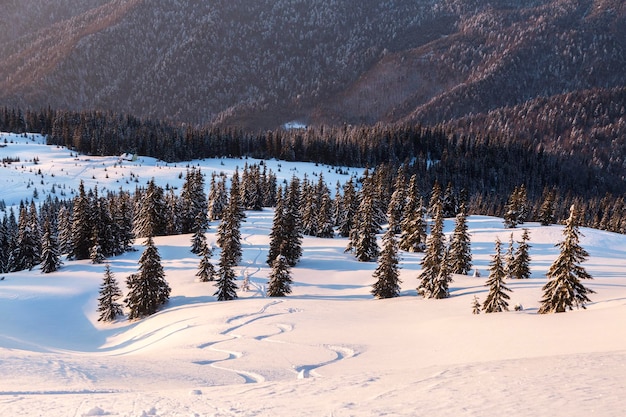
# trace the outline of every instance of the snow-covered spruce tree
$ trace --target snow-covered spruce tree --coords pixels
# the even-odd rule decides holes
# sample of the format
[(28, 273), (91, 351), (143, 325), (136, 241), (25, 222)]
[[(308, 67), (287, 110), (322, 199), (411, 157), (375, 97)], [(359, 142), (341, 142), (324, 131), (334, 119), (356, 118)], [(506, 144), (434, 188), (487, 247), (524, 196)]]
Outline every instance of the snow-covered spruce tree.
[(402, 221), (405, 215), (405, 207), (407, 203), (407, 195), (405, 173), (406, 170), (404, 165), (398, 169), (394, 184), (394, 188), (389, 205), (387, 209), (387, 215), (389, 226), (395, 234), (399, 234), (402, 230), (401, 227)]
[(480, 314), (481, 310), (481, 304), (477, 296), (475, 294), (472, 301), (472, 313), (475, 314)]
[(94, 244), (90, 250), (90, 259), (93, 264), (100, 264), (104, 262), (106, 258), (105, 257), (103, 253), (101, 245), (96, 241), (96, 243)]
[(276, 204), (274, 211), (272, 227), (269, 236), (270, 241), (269, 244), (268, 256), (266, 261), (269, 266), (273, 265), (275, 259), (279, 256), (281, 247), (285, 236), (283, 220), (285, 210), (282, 189), (280, 186), (277, 191)]
[(300, 214), (300, 204), (301, 200), (300, 187), (300, 183), (298, 178), (293, 176), (287, 192), (284, 203), (283, 228), (284, 233), (279, 252), (279, 254), (285, 256), (289, 266), (294, 267), (302, 256), (302, 220)]
[(204, 191), (205, 186), (204, 177), (200, 169), (193, 167), (187, 172), (185, 181), (182, 188), (180, 197), (181, 205), (181, 230), (183, 234), (195, 232), (196, 222), (199, 215), (206, 219), (208, 210), (208, 202), (207, 197)]
[(459, 212), (456, 216), (455, 228), (451, 239), (450, 248), (450, 258), (449, 260), (451, 273), (458, 274), (468, 274), (472, 267), (471, 239), (468, 232), (466, 211), (464, 203), (461, 205)]
[(375, 203), (373, 193), (373, 184), (371, 179), (366, 179), (361, 194), (357, 220), (351, 233), (350, 238), (350, 242), (347, 250), (354, 252), (357, 260), (363, 262), (369, 262), (375, 260), (380, 254), (376, 236), (381, 226), (376, 222)]
[(511, 194), (507, 203), (505, 207), (505, 212), (503, 217), (504, 221), (504, 226), (507, 228), (515, 228), (519, 222), (520, 207), (519, 204), (519, 191), (516, 186)]
[(441, 200), (433, 206), (434, 218), (434, 223), (431, 229), (431, 232), (427, 239), (425, 254), (421, 262), (422, 270), (419, 276), (420, 283), (416, 290), (425, 298), (432, 298), (435, 284), (439, 276), (440, 269), (443, 264), (445, 245), (445, 237), (443, 230), (444, 218), (443, 220)]
[(158, 236), (165, 235), (167, 228), (167, 219), (166, 214), (168, 210), (166, 208), (163, 189), (155, 183), (154, 177), (148, 184), (147, 188), (141, 195), (138, 208), (135, 212), (135, 232), (138, 237)]
[(417, 176), (413, 175), (410, 182), (409, 189), (409, 194), (406, 211), (401, 227), (402, 232), (399, 244), (399, 248), (405, 251), (412, 252), (422, 252), (425, 250), (427, 237), (426, 228), (426, 223), (424, 217), (425, 209), (423, 205), (423, 200), (419, 195), (416, 186), (410, 184), (415, 184)]
[(130, 193), (121, 189), (120, 189), (113, 203), (112, 215), (115, 225), (115, 237), (117, 242), (114, 255), (119, 255), (132, 250), (135, 238), (133, 230), (133, 206)]
[(237, 298), (237, 289), (235, 271), (234, 273), (232, 258), (228, 253), (228, 248), (222, 248), (220, 254), (219, 267), (217, 275), (217, 280), (215, 284), (217, 289), (214, 295), (217, 296), (218, 301), (225, 301), (232, 300)]
[(441, 299), (449, 297), (449, 285), (452, 281), (452, 277), (450, 272), (448, 259), (449, 257), (449, 250), (445, 249), (441, 265), (439, 269), (438, 273), (433, 285), (430, 298)]
[(530, 278), (530, 263), (531, 259), (529, 255), (529, 251), (530, 245), (528, 244), (529, 238), (529, 230), (525, 228), (522, 235), (522, 240), (518, 242), (518, 246), (515, 252), (512, 263), (509, 269), (509, 273), (512, 278), (519, 279), (526, 279)]
[(97, 310), (100, 314), (98, 321), (114, 321), (119, 316), (123, 315), (122, 305), (116, 301), (122, 297), (122, 292), (119, 287), (117, 282), (110, 268), (110, 264), (106, 264), (103, 281), (100, 287), (98, 302), (98, 308)]
[(395, 236), (395, 231), (390, 227), (383, 236), (383, 248), (378, 260), (378, 265), (372, 276), (376, 279), (371, 292), (375, 298), (387, 298), (398, 297), (400, 293), (399, 265), (398, 246)]
[(66, 206), (64, 205), (60, 207), (58, 214), (58, 234), (59, 250), (60, 254), (66, 254), (71, 251), (72, 235), (72, 230), (70, 213)]
[(339, 235), (345, 238), (349, 237), (354, 225), (358, 211), (359, 203), (359, 197), (355, 189), (353, 176), (343, 185), (343, 197), (337, 201), (342, 204), (338, 204), (335, 210), (336, 223), (338, 228)]
[(318, 222), (318, 232), (317, 237), (326, 238), (334, 238), (334, 221), (332, 213), (332, 201), (329, 192), (327, 192), (321, 195), (321, 205), (319, 210), (317, 224)]
[(129, 319), (136, 319), (146, 317), (157, 312), (160, 307), (168, 302), (171, 290), (166, 280), (159, 253), (151, 236), (149, 236), (144, 244), (145, 249), (139, 260), (139, 269), (138, 273), (130, 275), (127, 280), (128, 292), (125, 303), (129, 310)]
[(194, 223), (191, 250), (192, 253), (196, 254), (200, 254), (206, 245), (206, 235), (205, 235), (208, 224), (206, 214), (201, 212), (198, 212)]
[(49, 273), (57, 271), (62, 264), (58, 241), (51, 229), (50, 223), (46, 220), (44, 224), (44, 235), (42, 240), (41, 273)]
[(214, 173), (211, 180), (208, 201), (208, 218), (212, 221), (221, 219), (226, 207), (228, 200), (224, 178), (220, 178), (218, 183), (216, 180), (216, 174)]
[(315, 188), (311, 186), (306, 177), (302, 185), (302, 202), (303, 202), (300, 213), (302, 220), (302, 231), (304, 235), (317, 236), (319, 227), (318, 222), (318, 215), (320, 207), (320, 199), (316, 192)]
[(72, 225), (72, 243), (71, 258), (79, 260), (84, 259), (88, 259), (90, 255), (90, 250), (93, 245), (92, 239), (93, 233), (91, 220), (92, 216), (90, 203), (85, 190), (82, 179), (79, 185), (78, 195), (73, 199)]
[(499, 239), (497, 239), (495, 245), (495, 253), (490, 264), (489, 269), (490, 273), (486, 284), (489, 288), (489, 292), (483, 304), (483, 311), (486, 313), (508, 311), (508, 303), (506, 300), (510, 299), (509, 295), (504, 291), (512, 291), (505, 286), (504, 282), (506, 275), (505, 267), (501, 255), (501, 243)]
[(511, 272), (513, 268), (513, 265), (515, 261), (514, 244), (514, 235), (515, 234), (511, 233), (509, 238), (509, 242), (506, 254), (504, 255), (505, 273), (507, 277), (511, 278)]
[(217, 243), (221, 250), (221, 254), (224, 259), (231, 267), (237, 265), (241, 259), (242, 255), (240, 227), (242, 218), (241, 207), (239, 204), (239, 200), (236, 196), (238, 192), (234, 193), (231, 189), (231, 195), (228, 204), (217, 229)]
[(555, 223), (555, 215), (556, 193), (556, 189), (551, 189), (545, 188), (543, 192), (543, 201), (539, 210), (538, 219), (542, 226), (547, 226)]
[(274, 260), (271, 272), (269, 276), (269, 281), (267, 295), (271, 297), (281, 297), (291, 293), (291, 285), (292, 281), (289, 269), (289, 265), (287, 260), (284, 256), (280, 255)]
[(564, 312), (568, 309), (572, 310), (574, 306), (585, 308), (585, 303), (591, 302), (587, 295), (595, 292), (585, 287), (581, 282), (582, 279), (592, 279), (592, 277), (580, 264), (588, 258), (588, 252), (580, 246), (580, 234), (577, 224), (577, 214), (574, 204), (570, 209), (570, 214), (563, 231), (564, 240), (557, 245), (560, 249), (560, 254), (550, 267), (547, 273), (548, 282), (543, 287), (543, 296), (539, 310), (539, 314)]
[(200, 260), (198, 268), (196, 275), (200, 282), (207, 282), (215, 280), (216, 273), (215, 268), (211, 261), (212, 254), (212, 249), (205, 243), (200, 253)]

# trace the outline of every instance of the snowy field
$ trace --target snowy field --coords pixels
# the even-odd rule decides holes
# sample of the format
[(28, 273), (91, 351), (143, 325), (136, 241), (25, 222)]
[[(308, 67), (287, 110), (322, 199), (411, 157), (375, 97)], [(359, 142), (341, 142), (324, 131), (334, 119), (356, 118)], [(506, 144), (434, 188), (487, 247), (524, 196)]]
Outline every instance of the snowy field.
[[(0, 285), (0, 416), (445, 416), (623, 416), (626, 409), (626, 236), (583, 228), (582, 246), (591, 254), (584, 266), (596, 279), (584, 283), (596, 292), (587, 309), (552, 315), (537, 315), (546, 271), (559, 252), (553, 245), (562, 239), (562, 226), (543, 227), (529, 222), (532, 279), (506, 283), (512, 289), (510, 305), (522, 304), (523, 311), (473, 315), (470, 310), (474, 295), (485, 300), (487, 269), (497, 236), (506, 243), (512, 230), (504, 230), (501, 219), (479, 216), (469, 217), (474, 263), (483, 277), (454, 276), (449, 300), (425, 300), (415, 294), (421, 254), (401, 253), (402, 297), (376, 301), (370, 294), (375, 263), (360, 263), (344, 251), (346, 239), (304, 238), (302, 261), (292, 270), (293, 294), (276, 300), (263, 295), (270, 269), (265, 265), (273, 212), (267, 209), (250, 213), (242, 226), (243, 261), (237, 269), (239, 276), (250, 275), (252, 291), (240, 292), (237, 301), (216, 302), (213, 284), (194, 282), (199, 258), (190, 252), (190, 235), (155, 238), (172, 291), (169, 304), (156, 315), (133, 323), (123, 319), (109, 325), (97, 322), (97, 298), (105, 267), (85, 261), (66, 262), (60, 271), (43, 275), (38, 269), (4, 275)], [(4, 135), (9, 143), (0, 149), (0, 157), (19, 157), (21, 161), (3, 165), (0, 172), (1, 199), (9, 206), (32, 196), (36, 186), (40, 202), (53, 188), (70, 198), (82, 178), (88, 188), (97, 184), (100, 189), (134, 188), (154, 177), (162, 185), (182, 186), (187, 164), (167, 164), (141, 157), (133, 161), (72, 155), (67, 149), (43, 146), (39, 137), (21, 138)], [(326, 167), (267, 160), (268, 167), (286, 178), (322, 171), (334, 191), (334, 182), (349, 179)], [(127, 275), (135, 272), (142, 247), (138, 240), (135, 252), (110, 259), (111, 268), (123, 289)], [(208, 175), (213, 170), (229, 173), (245, 160), (192, 161)], [(216, 222), (207, 234), (209, 243), (215, 242)], [(452, 232), (453, 220), (446, 220), (446, 232)], [(521, 240), (522, 229), (514, 229), (515, 240)]]

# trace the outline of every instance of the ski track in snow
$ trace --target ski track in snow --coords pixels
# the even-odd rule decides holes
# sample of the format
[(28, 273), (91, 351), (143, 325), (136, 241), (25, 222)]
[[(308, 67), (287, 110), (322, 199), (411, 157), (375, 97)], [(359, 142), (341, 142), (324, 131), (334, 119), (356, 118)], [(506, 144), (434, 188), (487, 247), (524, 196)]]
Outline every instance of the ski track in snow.
[(198, 349), (208, 349), (214, 352), (223, 353), (229, 355), (225, 359), (193, 361), (199, 365), (208, 365), (216, 369), (234, 373), (242, 378), (246, 384), (251, 383), (260, 383), (266, 381), (266, 377), (258, 373), (243, 369), (225, 366), (224, 363), (234, 363), (245, 356), (243, 352), (231, 349), (224, 349), (217, 346), (223, 343), (230, 343), (246, 339), (264, 343), (288, 344), (295, 346), (305, 346), (318, 348), (332, 352), (335, 357), (329, 360), (311, 364), (293, 365), (289, 371), (295, 373), (297, 379), (305, 379), (311, 377), (321, 377), (317, 369), (355, 356), (359, 353), (348, 347), (336, 345), (305, 345), (279, 340), (274, 340), (273, 337), (290, 332), (294, 329), (294, 325), (283, 323), (275, 323), (277, 331), (269, 334), (257, 334), (245, 337), (235, 332), (256, 322), (274, 317), (295, 313), (302, 310), (290, 308), (280, 312), (268, 312), (269, 309), (284, 302), (281, 300), (276, 300), (263, 305), (258, 311), (229, 318), (225, 323), (234, 325), (220, 332), (221, 335), (230, 337), (225, 340), (210, 342), (199, 345)]

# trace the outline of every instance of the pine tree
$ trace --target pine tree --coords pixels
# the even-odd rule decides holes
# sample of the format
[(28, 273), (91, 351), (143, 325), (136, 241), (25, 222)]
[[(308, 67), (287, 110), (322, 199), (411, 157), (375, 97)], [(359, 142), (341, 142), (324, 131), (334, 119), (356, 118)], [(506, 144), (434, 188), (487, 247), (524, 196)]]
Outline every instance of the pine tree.
[(231, 191), (231, 197), (229, 200), (225, 213), (224, 213), (217, 230), (217, 243), (221, 250), (221, 256), (231, 267), (237, 265), (241, 259), (242, 255), (240, 230), (241, 220), (240, 207), (237, 199)]
[(451, 273), (466, 275), (471, 270), (472, 266), (471, 241), (470, 236), (468, 232), (467, 221), (464, 204), (461, 204), (460, 212), (456, 216), (455, 228), (451, 239), (450, 248), (450, 265)]
[(291, 267), (295, 266), (298, 262), (302, 255), (302, 220), (300, 214), (300, 207), (301, 199), (299, 178), (293, 176), (284, 200), (284, 213), (282, 221), (283, 232), (284, 234), (279, 252), (279, 254), (285, 256), (288, 264)]
[(519, 279), (526, 279), (530, 278), (530, 263), (531, 259), (529, 255), (529, 251), (530, 245), (528, 244), (529, 238), (529, 230), (525, 228), (522, 235), (522, 240), (518, 242), (518, 246), (513, 257), (513, 261), (510, 266), (509, 273), (512, 278)]
[(501, 243), (499, 239), (497, 239), (495, 245), (495, 253), (489, 266), (490, 273), (486, 284), (489, 288), (489, 292), (484, 302), (483, 307), (484, 312), (488, 313), (508, 311), (508, 303), (506, 300), (510, 299), (509, 295), (504, 291), (512, 291), (505, 286), (504, 282), (506, 275), (505, 267), (501, 255)]
[(318, 226), (318, 230), (317, 237), (326, 238), (334, 238), (334, 226), (333, 228), (334, 220), (332, 214), (332, 201), (329, 192), (327, 192), (321, 195), (321, 204), (320, 209), (318, 213), (318, 218), (317, 222)]
[(157, 312), (160, 307), (167, 303), (171, 290), (166, 280), (159, 253), (151, 236), (149, 236), (144, 244), (145, 249), (139, 260), (139, 272), (128, 277), (127, 284), (129, 290), (125, 302), (130, 311), (129, 314), (129, 320), (146, 317)]
[(514, 247), (514, 236), (512, 232), (509, 238), (509, 242), (506, 254), (504, 255), (505, 273), (508, 278), (511, 278), (512, 271), (515, 260)]
[(282, 188), (279, 187), (277, 193), (277, 203), (274, 212), (272, 227), (269, 236), (270, 241), (269, 244), (268, 256), (266, 261), (269, 266), (273, 266), (274, 260), (278, 257), (286, 235), (284, 229), (284, 213), (285, 215), (284, 201), (282, 193)]
[(236, 291), (237, 289), (235, 271), (234, 273), (231, 257), (222, 249), (220, 254), (219, 267), (217, 275), (217, 280), (215, 285), (217, 289), (214, 295), (217, 296), (218, 301), (224, 301), (236, 299), (237, 295)]
[(58, 240), (51, 229), (50, 223), (46, 220), (44, 227), (44, 233), (42, 245), (41, 268), (41, 273), (49, 273), (57, 271), (62, 264), (61, 257), (59, 250)]
[(433, 284), (430, 298), (441, 299), (449, 297), (449, 285), (452, 281), (452, 278), (449, 267), (449, 250), (445, 249), (444, 252), (441, 265), (439, 269), (435, 280)]
[(271, 297), (281, 297), (291, 293), (291, 286), (292, 280), (290, 274), (288, 261), (284, 256), (280, 255), (274, 260), (271, 272), (269, 276), (269, 282), (267, 295)]
[(122, 297), (122, 292), (119, 287), (117, 282), (110, 268), (110, 264), (106, 264), (103, 280), (100, 288), (98, 302), (98, 308), (97, 310), (100, 314), (98, 321), (114, 321), (119, 316), (123, 315), (122, 307), (123, 306), (116, 301)]
[(343, 196), (340, 201), (342, 204), (336, 208), (336, 219), (339, 235), (344, 238), (349, 237), (354, 225), (357, 214), (358, 213), (359, 201), (354, 185), (354, 181), (352, 177), (343, 185)]
[(194, 232), (198, 216), (207, 219), (208, 207), (208, 202), (204, 190), (205, 185), (203, 176), (200, 169), (193, 168), (187, 172), (185, 181), (183, 185), (180, 198), (181, 204), (181, 232), (185, 234)]
[(539, 210), (539, 219), (538, 219), (542, 226), (547, 226), (555, 223), (555, 218), (556, 190), (552, 189), (545, 188), (543, 194), (543, 202)]
[(191, 252), (195, 254), (200, 254), (206, 246), (206, 228), (208, 224), (206, 220), (206, 216), (203, 212), (198, 212), (196, 216), (196, 220), (193, 227), (194, 232), (192, 237), (192, 241)]
[[(407, 212), (404, 218), (401, 226), (402, 232), (399, 244), (400, 249), (410, 252), (422, 252), (425, 250), (427, 237), (424, 215), (425, 211), (422, 198), (417, 195), (417, 190), (412, 198), (412, 193), (409, 193), (409, 199), (407, 205)], [(412, 184), (415, 180), (415, 175), (410, 179)], [(410, 184), (409, 189), (414, 189)]]
[(383, 249), (378, 260), (378, 265), (372, 276), (377, 280), (373, 285), (372, 293), (375, 298), (387, 298), (398, 297), (400, 293), (399, 267), (398, 246), (393, 228), (389, 228), (383, 236)]
[(71, 258), (79, 260), (84, 259), (88, 259), (90, 255), (90, 250), (93, 245), (92, 238), (93, 238), (91, 206), (85, 190), (83, 180), (80, 181), (78, 194), (73, 201), (72, 224), (72, 243)]
[(405, 170), (403, 165), (398, 170), (391, 199), (387, 211), (387, 217), (389, 222), (389, 226), (395, 234), (401, 233), (401, 226), (405, 211), (405, 207), (407, 203), (407, 195), (405, 179)]
[(474, 295), (472, 303), (472, 313), (475, 314), (480, 314), (481, 310), (481, 304), (477, 296), (475, 295)]
[(166, 234), (167, 228), (167, 210), (164, 197), (163, 189), (155, 183), (154, 178), (148, 183), (147, 189), (142, 193), (138, 210), (135, 211), (135, 232), (138, 237), (159, 236)]
[(444, 221), (442, 211), (441, 200), (436, 200), (433, 208), (434, 214), (434, 223), (427, 241), (425, 254), (421, 262), (422, 270), (419, 276), (421, 281), (416, 291), (425, 298), (433, 298), (436, 282), (440, 275), (440, 269), (443, 264), (445, 247), (445, 236), (443, 232), (443, 225)]
[(505, 208), (504, 219), (504, 226), (507, 228), (515, 228), (519, 224), (520, 208), (520, 198), (519, 191), (518, 187), (515, 187), (514, 190), (510, 196)]
[(564, 312), (568, 309), (572, 310), (574, 306), (585, 308), (585, 303), (591, 302), (587, 295), (595, 292), (585, 287), (581, 282), (582, 279), (592, 279), (592, 277), (580, 264), (588, 258), (588, 252), (580, 246), (580, 234), (577, 224), (578, 218), (574, 204), (570, 209), (570, 214), (563, 232), (565, 239), (557, 245), (560, 249), (560, 254), (550, 267), (547, 273), (548, 282), (543, 287), (544, 292), (539, 310), (539, 314)]
[(210, 247), (205, 243), (200, 253), (200, 260), (197, 273), (195, 274), (200, 282), (207, 282), (215, 280), (216, 273), (215, 268), (211, 261), (212, 251)]
[(64, 204), (59, 210), (58, 215), (58, 232), (59, 254), (68, 254), (72, 249), (72, 226), (70, 213)]
[(95, 264), (100, 264), (104, 262), (106, 258), (105, 257), (103, 253), (102, 248), (100, 244), (96, 242), (92, 248), (90, 250), (90, 258), (92, 263)]
[(373, 184), (370, 178), (364, 184), (361, 194), (357, 220), (351, 233), (348, 247), (346, 250), (354, 252), (358, 261), (365, 262), (369, 262), (375, 260), (379, 255), (379, 249), (376, 235), (381, 226), (376, 222), (375, 205), (373, 190)]

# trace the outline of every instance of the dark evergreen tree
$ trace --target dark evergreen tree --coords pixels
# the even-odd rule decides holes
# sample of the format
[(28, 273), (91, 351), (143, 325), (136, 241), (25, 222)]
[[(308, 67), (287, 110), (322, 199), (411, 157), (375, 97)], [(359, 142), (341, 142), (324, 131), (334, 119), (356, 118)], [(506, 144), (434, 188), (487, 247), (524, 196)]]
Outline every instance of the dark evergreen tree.
[(513, 261), (510, 268), (510, 277), (517, 279), (526, 279), (530, 278), (530, 263), (531, 259), (529, 253), (530, 245), (528, 244), (529, 238), (529, 230), (525, 228), (522, 235), (522, 240), (518, 242), (517, 248), (514, 254)]
[(342, 203), (336, 207), (336, 222), (340, 236), (345, 238), (350, 236), (350, 232), (352, 231), (358, 211), (359, 203), (359, 199), (354, 184), (353, 178), (351, 177), (348, 182), (345, 183), (343, 187), (343, 198), (338, 201)]
[(507, 278), (511, 278), (512, 274), (513, 265), (515, 261), (514, 246), (514, 242), (513, 240), (514, 236), (512, 232), (510, 235), (509, 242), (506, 254), (504, 255), (505, 273)]
[(57, 271), (62, 264), (58, 241), (56, 237), (51, 229), (50, 222), (46, 221), (44, 224), (44, 235), (42, 240), (41, 273), (49, 273)]
[(320, 207), (320, 201), (319, 196), (305, 177), (302, 186), (302, 202), (303, 202), (300, 215), (302, 220), (302, 232), (304, 235), (317, 236), (318, 232), (318, 215)]
[(72, 248), (72, 227), (71, 216), (69, 211), (66, 206), (62, 206), (58, 213), (58, 236), (59, 250), (60, 254), (67, 254), (71, 252)]
[(279, 255), (286, 235), (284, 229), (284, 217), (285, 213), (284, 200), (282, 193), (282, 188), (278, 187), (276, 202), (277, 202), (274, 212), (272, 227), (269, 236), (270, 241), (269, 244), (268, 256), (266, 262), (271, 267)]
[(366, 179), (361, 194), (360, 203), (356, 222), (350, 236), (350, 241), (347, 250), (354, 252), (357, 259), (362, 262), (369, 262), (374, 260), (378, 257), (380, 252), (377, 241), (377, 233), (381, 226), (376, 221), (373, 183), (370, 179)]
[(464, 204), (462, 204), (459, 212), (456, 216), (455, 228), (451, 239), (450, 248), (450, 258), (449, 260), (451, 273), (466, 275), (471, 270), (472, 266), (471, 239), (468, 230), (466, 213)]
[(515, 228), (520, 222), (520, 196), (518, 187), (516, 187), (510, 196), (505, 208), (504, 219), (504, 226), (507, 228)]
[(405, 173), (405, 168), (403, 166), (398, 169), (394, 185), (394, 189), (387, 211), (387, 217), (389, 222), (389, 226), (395, 234), (401, 233), (402, 229), (401, 227), (403, 219), (405, 215), (405, 207), (407, 203), (407, 197)]
[(267, 295), (271, 297), (281, 297), (291, 293), (291, 285), (292, 281), (289, 269), (288, 261), (284, 256), (280, 255), (274, 260), (271, 272), (269, 276), (269, 281)]
[(434, 222), (427, 240), (425, 254), (421, 262), (422, 270), (419, 276), (420, 282), (417, 291), (425, 298), (433, 298), (436, 284), (440, 274), (440, 269), (443, 264), (445, 247), (445, 236), (443, 232), (444, 221), (441, 200), (435, 200), (435, 204), (433, 208), (434, 214)]
[(412, 252), (423, 252), (426, 247), (426, 241), (427, 237), (426, 228), (426, 224), (424, 218), (425, 210), (423, 204), (423, 199), (420, 197), (417, 185), (417, 177), (414, 173), (409, 182), (408, 193), (406, 208), (401, 227), (401, 236), (399, 244), (399, 248), (405, 251)]
[(334, 221), (332, 213), (332, 201), (328, 189), (321, 197), (321, 202), (320, 209), (318, 213), (318, 218), (317, 222), (318, 226), (318, 231), (317, 236), (323, 238), (334, 238)]
[(400, 294), (400, 285), (401, 281), (399, 277), (399, 268), (398, 245), (395, 236), (395, 231), (390, 227), (383, 236), (383, 248), (378, 260), (378, 265), (372, 276), (376, 279), (371, 292), (375, 298), (387, 298), (398, 297)]
[(139, 206), (135, 213), (135, 232), (138, 237), (161, 236), (166, 234), (167, 226), (167, 219), (166, 215), (167, 211), (165, 202), (163, 189), (155, 183), (154, 178), (149, 181), (147, 189), (141, 193)]
[(187, 172), (186, 178), (182, 188), (180, 199), (181, 205), (180, 210), (181, 232), (184, 234), (195, 232), (194, 228), (198, 219), (198, 214), (207, 220), (208, 212), (208, 204), (207, 197), (204, 190), (205, 185), (204, 178), (200, 169), (193, 168)]
[(211, 180), (208, 201), (208, 217), (210, 221), (220, 220), (224, 212), (228, 202), (228, 195), (226, 191), (225, 180), (222, 178), (216, 183), (216, 174), (213, 174)]
[(489, 266), (490, 273), (486, 284), (489, 288), (489, 292), (483, 304), (483, 312), (488, 313), (508, 311), (508, 303), (506, 300), (510, 299), (509, 295), (504, 291), (512, 291), (506, 287), (504, 282), (506, 275), (505, 266), (501, 254), (501, 243), (499, 239), (497, 239), (495, 245), (495, 253)]
[(543, 194), (543, 202), (539, 210), (539, 219), (538, 219), (542, 226), (547, 226), (555, 223), (555, 214), (556, 194), (556, 190), (545, 188)]
[(207, 282), (215, 280), (216, 272), (214, 266), (211, 261), (212, 254), (212, 249), (205, 243), (200, 253), (200, 260), (197, 273), (195, 274), (200, 282)]
[(125, 301), (126, 305), (129, 309), (129, 319), (136, 319), (146, 317), (157, 312), (160, 307), (167, 303), (171, 290), (165, 278), (165, 274), (161, 262), (161, 257), (157, 249), (151, 236), (149, 236), (145, 243), (145, 249), (139, 260), (139, 270), (137, 274), (133, 274), (127, 278), (128, 293)]
[(98, 302), (98, 308), (97, 310), (100, 314), (98, 321), (113, 321), (118, 317), (123, 315), (122, 305), (116, 301), (122, 297), (122, 292), (119, 287), (116, 279), (110, 268), (110, 264), (106, 264), (103, 281), (100, 287)]
[(441, 299), (449, 297), (449, 285), (452, 281), (452, 278), (449, 266), (449, 250), (444, 248), (444, 253), (442, 258), (442, 262), (434, 282), (430, 298)]
[(120, 189), (118, 194), (114, 201), (112, 213), (116, 230), (115, 235), (117, 244), (115, 246), (114, 255), (119, 255), (131, 250), (135, 239), (133, 221), (133, 206), (130, 193)]
[(595, 292), (581, 284), (581, 279), (592, 279), (592, 277), (580, 264), (587, 259), (588, 253), (580, 244), (580, 233), (577, 226), (578, 216), (574, 205), (570, 209), (570, 215), (563, 230), (564, 240), (557, 245), (560, 249), (560, 254), (550, 267), (547, 273), (548, 282), (543, 287), (543, 296), (539, 310), (539, 314), (564, 312), (568, 309), (572, 310), (574, 306), (585, 308), (585, 303), (591, 302), (587, 295)]
[(217, 296), (218, 301), (225, 301), (232, 300), (237, 298), (237, 289), (235, 273), (233, 269), (232, 256), (223, 247), (220, 254), (219, 267), (217, 275), (217, 280), (215, 285), (217, 289), (214, 295)]
[(224, 213), (217, 230), (217, 243), (221, 250), (222, 257), (231, 267), (238, 264), (242, 256), (240, 228), (241, 222), (241, 207), (239, 204), (238, 191), (233, 192), (231, 188), (230, 198), (225, 213)]
[(194, 231), (192, 238), (191, 252), (195, 254), (200, 254), (207, 245), (206, 242), (206, 228), (208, 224), (206, 220), (206, 214), (199, 212), (196, 216), (196, 220), (193, 227)]
[(72, 243), (71, 258), (79, 260), (90, 258), (90, 250), (93, 245), (92, 239), (93, 237), (93, 225), (91, 221), (93, 217), (91, 210), (91, 205), (85, 189), (82, 179), (79, 185), (78, 195), (73, 199), (72, 225)]
[(295, 266), (298, 262), (302, 255), (302, 220), (300, 214), (301, 196), (299, 179), (293, 176), (286, 194), (284, 203), (283, 230), (284, 234), (279, 252), (279, 254), (285, 256), (288, 264), (291, 267)]
[(455, 217), (458, 212), (458, 207), (459, 209), (457, 198), (454, 191), (451, 183), (448, 184), (441, 198), (442, 200), (443, 218)]

